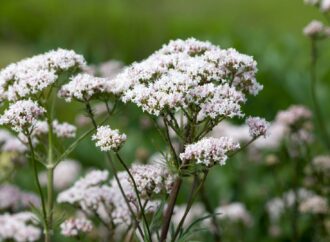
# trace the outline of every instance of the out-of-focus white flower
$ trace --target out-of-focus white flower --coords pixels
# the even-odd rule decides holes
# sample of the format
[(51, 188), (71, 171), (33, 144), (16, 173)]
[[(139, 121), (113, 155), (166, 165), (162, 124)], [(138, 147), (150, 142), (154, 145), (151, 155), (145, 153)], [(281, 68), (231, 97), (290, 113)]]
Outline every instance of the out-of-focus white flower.
[(98, 94), (105, 93), (111, 93), (112, 88), (114, 88), (114, 82), (110, 81), (109, 79), (97, 77), (92, 76), (88, 74), (79, 74), (73, 77), (72, 77), (70, 82), (62, 86), (58, 93), (59, 98), (64, 98), (67, 102), (71, 102), (73, 99), (84, 102), (89, 100), (94, 96)]
[[(61, 123), (57, 120), (53, 120), (52, 125), (53, 129), (53, 133), (59, 138), (74, 138), (76, 135), (76, 130), (77, 128), (73, 125), (66, 122)], [(49, 129), (48, 125), (46, 121), (37, 121), (37, 122), (34, 126), (33, 132), (32, 135), (37, 137), (43, 135), (48, 134), (49, 130)]]
[(65, 122), (63, 123), (59, 123), (58, 120), (54, 120), (52, 124), (55, 135), (60, 138), (74, 138), (76, 135), (76, 130), (77, 128), (75, 126)]
[(226, 205), (222, 206), (221, 206), (216, 209), (216, 213), (220, 213), (219, 218), (228, 220), (231, 222), (236, 222), (234, 223), (240, 222), (247, 226), (251, 226), (253, 222), (252, 216), (251, 215), (246, 208), (244, 204), (237, 202)]
[(240, 148), (239, 143), (233, 141), (233, 139), (228, 137), (221, 137), (219, 138), (205, 138), (193, 144), (187, 145), (184, 152), (180, 154), (180, 158), (184, 161), (183, 162), (195, 160), (197, 164), (202, 164), (209, 167), (214, 165), (215, 163), (219, 163), (220, 165), (224, 165), (227, 159), (227, 154), (232, 151), (234, 151)]
[(327, 199), (323, 197), (316, 195), (313, 196), (308, 198), (300, 204), (299, 209), (302, 213), (324, 214), (327, 214), (329, 210), (329, 205), (328, 207)]
[(330, 10), (330, 0), (322, 0), (320, 6), (322, 12), (329, 12)]
[(10, 65), (0, 71), (0, 99), (7, 99), (12, 101), (35, 95), (54, 83), (58, 78), (61, 72), (76, 68), (80, 69), (85, 65), (85, 61), (83, 57), (70, 50), (59, 49), (57, 50), (53, 50), (46, 53), (31, 57)]
[(73, 237), (77, 236), (82, 233), (87, 233), (92, 231), (93, 227), (92, 223), (90, 220), (83, 218), (70, 218), (72, 219), (65, 220), (60, 226), (61, 230), (61, 234), (67, 237)]
[(322, 35), (325, 27), (323, 23), (317, 20), (312, 20), (303, 30), (304, 35), (310, 37), (314, 38)]
[[(56, 167), (54, 171), (54, 188), (59, 191), (60, 191), (69, 187), (78, 177), (81, 171), (81, 167), (80, 163), (74, 160), (62, 160)], [(47, 182), (47, 172), (41, 172), (39, 175), (39, 179), (41, 184), (46, 186)]]
[(115, 77), (115, 76), (121, 72), (124, 66), (122, 62), (120, 61), (115, 60), (111, 60), (100, 64), (98, 70), (99, 68), (99, 72), (102, 77), (110, 78), (110, 79)]
[(101, 126), (97, 128), (97, 133), (92, 136), (92, 140), (96, 141), (96, 146), (100, 148), (103, 151), (108, 151), (112, 150), (114, 151), (118, 151), (126, 140), (126, 138), (127, 138), (125, 134), (120, 134), (118, 130), (112, 130), (109, 125), (105, 125), (107, 126)]
[(330, 156), (328, 155), (320, 155), (322, 156), (318, 156), (313, 159), (312, 163), (316, 170), (320, 172), (324, 172), (324, 174), (329, 174), (330, 170)]
[(233, 49), (222, 49), (208, 42), (199, 41), (193, 38), (185, 40), (177, 40), (171, 41), (142, 62), (133, 64), (115, 77), (116, 87), (116, 92), (121, 93), (123, 102), (133, 102), (145, 111), (154, 115), (158, 115), (169, 110), (176, 111), (192, 106), (196, 107), (198, 120), (201, 121), (207, 118), (216, 119), (220, 117), (229, 117), (242, 116), (241, 105), (245, 103), (246, 95), (250, 94), (255, 95), (263, 88), (256, 80), (255, 75), (257, 71), (256, 63), (252, 57), (241, 54)]
[(20, 212), (22, 213), (10, 214), (4, 214), (0, 215), (0, 241), (13, 240), (19, 242), (23, 242), (27, 241), (31, 242), (39, 240), (41, 236), (41, 229), (36, 226), (35, 223), (37, 220), (36, 216), (32, 213), (28, 212)]
[(10, 105), (9, 107), (0, 118), (0, 125), (7, 125), (11, 127), (14, 131), (23, 133), (32, 131), (33, 127), (36, 123), (38, 118), (45, 114), (46, 110), (38, 105), (37, 103), (31, 100), (20, 100)]
[(246, 121), (247, 124), (249, 128), (249, 132), (251, 137), (254, 138), (261, 136), (267, 137), (270, 124), (264, 119), (259, 117), (249, 117)]

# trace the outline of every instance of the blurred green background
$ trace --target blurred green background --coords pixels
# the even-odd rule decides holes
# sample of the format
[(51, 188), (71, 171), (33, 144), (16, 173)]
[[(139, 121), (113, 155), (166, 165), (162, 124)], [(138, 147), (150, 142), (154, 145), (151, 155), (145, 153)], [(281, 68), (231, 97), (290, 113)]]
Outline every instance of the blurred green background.
[[(258, 79), (264, 86), (264, 90), (256, 97), (250, 98), (246, 108), (246, 113), (265, 117), (269, 120), (273, 119), (278, 110), (287, 108), (290, 104), (301, 103), (310, 106), (309, 77), (309, 40), (301, 34), (303, 27), (313, 19), (325, 20), (318, 10), (303, 4), (303, 0), (0, 0), (0, 67), (29, 56), (59, 47), (71, 49), (83, 54), (90, 64), (96, 64), (112, 59), (122, 60), (126, 65), (145, 58), (171, 39), (193, 37), (203, 40), (208, 40), (224, 48), (233, 47), (246, 54), (254, 56), (258, 63)], [(235, 200), (244, 200), (257, 218), (257, 225), (263, 225), (264, 211), (260, 209), (258, 198), (263, 199), (271, 189), (271, 178), (266, 176), (259, 178), (258, 174), (272, 172), (266, 168), (256, 166), (247, 171), (242, 170), (242, 164), (237, 161), (221, 169), (220, 173), (216, 170), (211, 176), (209, 189), (216, 194), (225, 194), (223, 198)], [(119, 119), (114, 121), (120, 126), (125, 126), (125, 131), (129, 136), (125, 154), (130, 160), (134, 159), (137, 148), (147, 149), (150, 153), (157, 149), (152, 138), (155, 131), (147, 131), (139, 128), (140, 111), (128, 107)], [(328, 65), (330, 58), (330, 43), (324, 40), (320, 45), (320, 64), (318, 68), (318, 94), (325, 116), (330, 116), (329, 104), (330, 98), (327, 94), (329, 90), (330, 69)], [(87, 165), (102, 166), (102, 154), (94, 149), (90, 141), (85, 141), (73, 155)], [(247, 233), (246, 241), (270, 241), (257, 235), (266, 233), (261, 226)], [(82, 107), (64, 108), (60, 115), (73, 122), (76, 113), (82, 111)], [(247, 186), (243, 182), (246, 177), (255, 177), (254, 181)], [(20, 180), (29, 180), (27, 176)], [(239, 173), (240, 180), (236, 180)], [(234, 186), (235, 190), (230, 189)]]

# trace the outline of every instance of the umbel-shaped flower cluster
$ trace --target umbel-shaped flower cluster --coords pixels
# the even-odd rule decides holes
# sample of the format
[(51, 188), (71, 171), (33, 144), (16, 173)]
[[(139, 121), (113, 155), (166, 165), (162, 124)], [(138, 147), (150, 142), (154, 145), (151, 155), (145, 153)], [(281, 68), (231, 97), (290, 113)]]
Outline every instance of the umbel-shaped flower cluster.
[(193, 112), (192, 116), (197, 115), (199, 122), (208, 118), (213, 119), (217, 119), (220, 117), (240, 117), (243, 115), (241, 111), (241, 106), (246, 100), (246, 95), (251, 94), (256, 95), (263, 87), (256, 81), (255, 76), (257, 70), (256, 63), (252, 57), (241, 54), (233, 49), (221, 49), (217, 46), (213, 45), (209, 42), (203, 42), (192, 38), (185, 40), (175, 40), (164, 46), (142, 62), (133, 64), (117, 76), (117, 92), (122, 93), (122, 100), (125, 102), (130, 101), (136, 104), (149, 113), (156, 115), (164, 114), (182, 109)]

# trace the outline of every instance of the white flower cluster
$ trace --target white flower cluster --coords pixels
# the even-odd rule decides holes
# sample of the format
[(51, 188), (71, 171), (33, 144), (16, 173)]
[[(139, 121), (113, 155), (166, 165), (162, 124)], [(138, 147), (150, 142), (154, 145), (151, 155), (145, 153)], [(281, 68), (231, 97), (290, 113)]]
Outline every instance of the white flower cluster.
[(118, 151), (126, 140), (127, 138), (125, 134), (120, 134), (118, 130), (112, 130), (109, 125), (105, 125), (107, 126), (102, 126), (98, 127), (96, 132), (97, 133), (92, 136), (92, 140), (96, 141), (96, 147), (98, 147), (103, 151), (108, 151), (112, 150), (114, 151)]
[(312, 163), (316, 170), (325, 174), (328, 174), (330, 177), (330, 156), (328, 155), (322, 155), (315, 157), (312, 162)]
[(0, 71), (0, 99), (2, 100), (6, 99), (12, 101), (34, 95), (38, 93), (54, 83), (58, 78), (62, 71), (65, 71), (76, 68), (82, 69), (85, 65), (85, 61), (83, 57), (70, 50), (58, 49), (26, 59), (10, 65)]
[[(130, 169), (130, 171), (133, 176), (137, 186), (137, 188), (141, 197), (149, 197), (154, 194), (158, 194), (162, 192), (170, 193), (174, 182), (174, 176), (170, 174), (167, 168), (163, 167), (159, 164), (148, 164), (144, 165), (134, 164)], [(131, 179), (128, 180), (132, 183)], [(133, 187), (133, 182), (132, 185)]]
[(241, 223), (245, 225), (246, 226), (251, 226), (253, 222), (252, 216), (246, 208), (244, 204), (238, 202), (234, 202), (226, 205), (221, 206), (216, 209), (216, 213), (217, 213), (221, 214), (219, 215), (220, 219), (224, 219), (234, 223)]
[[(62, 160), (56, 167), (54, 171), (54, 188), (58, 191), (60, 191), (67, 188), (74, 183), (74, 182), (78, 177), (81, 171), (81, 167), (80, 163), (74, 160)], [(41, 172), (39, 175), (39, 179), (41, 184), (45, 186), (47, 183), (47, 172)]]
[(227, 154), (232, 151), (234, 151), (240, 148), (239, 143), (233, 141), (233, 139), (229, 137), (221, 137), (219, 138), (205, 138), (193, 144), (187, 145), (184, 152), (180, 154), (180, 158), (181, 158), (183, 162), (195, 160), (197, 164), (202, 164), (209, 167), (214, 165), (215, 163), (219, 163), (220, 165), (224, 165), (228, 157)]
[(327, 199), (318, 195), (314, 195), (314, 196), (308, 198), (300, 204), (299, 208), (300, 212), (304, 213), (321, 214), (327, 214), (329, 210)]
[(0, 125), (7, 125), (11, 127), (15, 131), (19, 133), (30, 132), (33, 127), (36, 123), (38, 118), (45, 114), (46, 110), (38, 105), (37, 103), (29, 99), (30, 100), (21, 100), (14, 103), (9, 106), (9, 107), (0, 118)]
[(247, 124), (249, 128), (249, 132), (251, 137), (254, 138), (261, 136), (267, 137), (268, 133), (268, 129), (270, 125), (265, 119), (258, 117), (249, 117), (246, 121)]
[(35, 223), (38, 219), (32, 213), (28, 212), (20, 212), (22, 213), (10, 214), (4, 214), (0, 215), (0, 241), (10, 241), (12, 240), (18, 242), (31, 242), (39, 240), (41, 236), (41, 229), (36, 226)]
[(245, 94), (251, 94), (256, 95), (263, 87), (255, 80), (255, 75), (257, 71), (256, 64), (252, 57), (241, 54), (233, 49), (221, 49), (217, 46), (213, 45), (209, 42), (204, 42), (191, 38), (186, 40), (177, 40), (171, 41), (142, 62), (134, 64), (127, 68), (115, 78), (116, 84), (116, 92), (122, 93), (122, 100), (125, 102), (130, 101), (140, 106), (143, 110), (155, 115), (171, 110), (185, 109), (188, 107), (194, 107), (200, 121), (208, 117), (214, 119), (223, 116), (227, 117), (242, 116), (240, 107), (246, 100)]
[(34, 194), (34, 193), (22, 191), (17, 187), (13, 185), (7, 184), (5, 184), (0, 186), (0, 210), (14, 211), (18, 211), (24, 209), (29, 208), (31, 204), (36, 207), (40, 207), (40, 200), (37, 195)]
[[(73, 125), (70, 124), (66, 122), (61, 123), (57, 120), (53, 120), (52, 125), (54, 134), (59, 138), (73, 138), (76, 136), (76, 132), (77, 128)], [(34, 136), (41, 136), (49, 133), (49, 129), (47, 121), (37, 121), (37, 122), (34, 126), (32, 134)]]
[(108, 171), (99, 171), (95, 170), (90, 172), (83, 178), (77, 181), (72, 187), (65, 191), (59, 194), (57, 200), (60, 204), (66, 202), (66, 203), (73, 204), (78, 203), (83, 210), (88, 212), (97, 210), (99, 203), (102, 203), (106, 190), (106, 186), (103, 192), (102, 185), (107, 181), (108, 177)]
[(92, 223), (90, 220), (83, 218), (70, 218), (72, 219), (65, 220), (60, 226), (61, 230), (61, 234), (67, 237), (73, 237), (77, 236), (82, 233), (87, 233), (92, 231), (93, 227)]
[(89, 100), (93, 97), (98, 94), (105, 93), (111, 93), (113, 88), (115, 87), (114, 82), (106, 78), (96, 77), (92, 76), (88, 74), (79, 74), (73, 77), (72, 77), (70, 82), (62, 86), (58, 93), (59, 98), (64, 98), (67, 102), (71, 102), (73, 99), (84, 102)]
[(315, 38), (330, 37), (330, 27), (325, 26), (323, 23), (317, 20), (312, 20), (303, 30), (304, 35), (308, 37)]
[[(79, 180), (70, 188), (62, 192), (58, 195), (57, 200), (60, 203), (68, 203), (77, 206), (88, 215), (97, 215), (104, 223), (125, 224), (131, 224), (131, 215), (129, 210), (122, 195), (116, 180), (112, 179), (108, 185), (108, 171), (101, 171), (95, 170), (90, 172), (84, 177)], [(128, 176), (126, 172), (119, 172), (117, 175), (119, 178), (126, 195), (129, 197), (131, 202), (135, 202), (136, 197), (133, 188), (129, 182)]]

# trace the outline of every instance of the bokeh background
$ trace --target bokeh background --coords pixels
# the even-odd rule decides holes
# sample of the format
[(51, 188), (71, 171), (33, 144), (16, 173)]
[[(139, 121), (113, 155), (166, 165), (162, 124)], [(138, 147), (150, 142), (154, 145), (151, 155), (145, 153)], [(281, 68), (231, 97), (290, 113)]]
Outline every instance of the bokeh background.
[[(171, 39), (193, 37), (203, 40), (208, 40), (224, 48), (233, 47), (243, 53), (254, 56), (258, 63), (258, 81), (264, 85), (264, 90), (256, 97), (250, 98), (246, 108), (247, 113), (265, 117), (269, 120), (273, 119), (279, 109), (285, 109), (291, 104), (298, 103), (310, 106), (309, 77), (309, 41), (302, 33), (302, 28), (313, 18), (325, 21), (318, 10), (303, 4), (303, 0), (88, 0), (0, 0), (0, 67), (29, 56), (59, 47), (73, 49), (85, 56), (89, 63), (96, 64), (113, 59), (119, 60), (127, 64), (144, 59)], [(215, 170), (208, 181), (208, 194), (212, 194), (214, 206), (220, 199), (225, 200), (244, 201), (257, 219), (255, 226), (244, 233), (245, 237), (242, 241), (272, 241), (267, 234), (267, 228), (263, 227), (264, 211), (260, 206), (267, 196), (276, 195), (271, 179), (266, 173), (273, 172), (267, 167), (254, 165), (251, 169), (243, 169), (248, 165), (243, 156), (228, 165)], [(129, 135), (129, 141), (124, 151), (126, 159), (133, 161), (137, 156), (150, 155), (159, 148), (159, 138), (154, 130), (145, 130), (141, 128), (141, 113), (137, 108), (129, 107), (122, 111), (120, 116), (111, 121)], [(326, 117), (330, 116), (329, 103), (329, 88), (330, 70), (327, 65), (330, 59), (330, 43), (325, 41), (321, 44), (320, 62), (325, 63), (318, 66), (318, 96)], [(105, 167), (103, 157), (89, 141), (84, 141), (72, 155), (86, 166)], [(59, 119), (74, 122), (75, 115), (83, 111), (83, 107), (59, 105)], [(24, 175), (16, 179), (22, 186), (33, 189), (33, 185), (28, 176)], [(184, 201), (184, 192), (180, 200)]]

